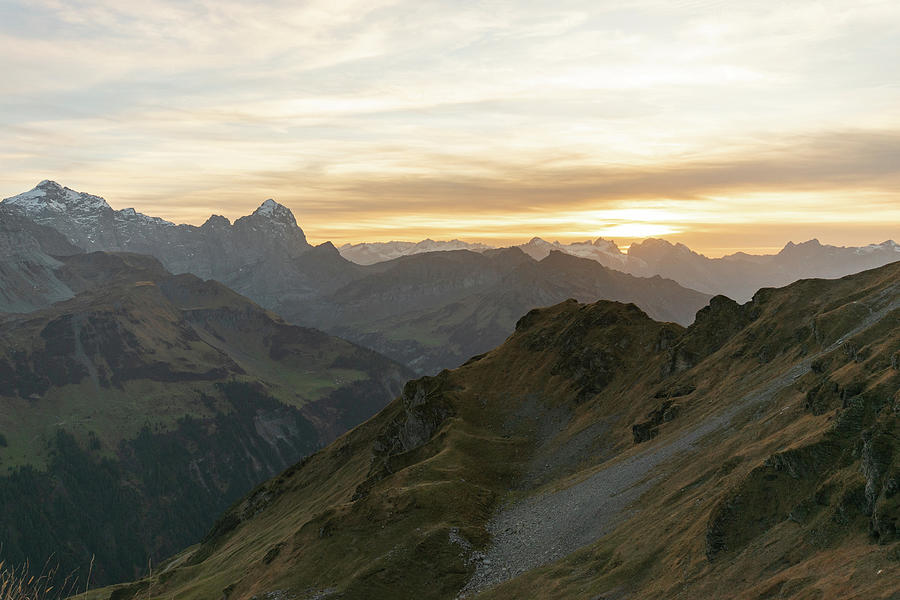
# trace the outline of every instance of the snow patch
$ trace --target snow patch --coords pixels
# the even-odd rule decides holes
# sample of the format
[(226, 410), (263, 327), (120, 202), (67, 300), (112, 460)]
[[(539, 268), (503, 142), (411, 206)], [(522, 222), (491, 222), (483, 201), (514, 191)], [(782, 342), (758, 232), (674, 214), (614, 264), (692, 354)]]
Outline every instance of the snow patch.
[(3, 202), (14, 205), (20, 205), (25, 204), (32, 200), (46, 196), (46, 192), (38, 187), (28, 191), (5, 199)]
[(255, 214), (263, 216), (272, 216), (280, 205), (271, 198), (266, 200), (258, 207), (254, 213)]

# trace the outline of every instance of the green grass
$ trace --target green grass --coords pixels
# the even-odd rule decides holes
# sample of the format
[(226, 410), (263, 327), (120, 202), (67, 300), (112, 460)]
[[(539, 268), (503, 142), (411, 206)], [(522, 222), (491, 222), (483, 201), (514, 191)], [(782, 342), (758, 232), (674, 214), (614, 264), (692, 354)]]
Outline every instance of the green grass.
[(153, 429), (166, 430), (176, 425), (177, 421), (185, 416), (208, 418), (214, 413), (201, 401), (201, 392), (216, 397), (213, 383), (197, 382), (177, 384), (147, 380), (136, 380), (123, 383), (123, 389), (95, 387), (89, 381), (54, 389), (37, 401), (18, 399), (5, 400), (7, 408), (0, 416), (0, 430), (7, 432), (8, 445), (0, 450), (1, 465), (8, 468), (31, 465), (41, 468), (46, 467), (48, 441), (55, 437), (57, 429), (66, 429), (85, 443), (92, 433), (100, 441), (102, 455), (112, 456), (120, 440), (133, 438), (148, 422)]

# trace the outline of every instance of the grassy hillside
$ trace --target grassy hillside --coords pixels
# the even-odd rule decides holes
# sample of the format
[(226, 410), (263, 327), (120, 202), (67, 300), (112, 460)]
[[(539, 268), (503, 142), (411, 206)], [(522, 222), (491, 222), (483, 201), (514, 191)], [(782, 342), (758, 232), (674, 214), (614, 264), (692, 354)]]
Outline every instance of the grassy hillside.
[(763, 289), (743, 307), (718, 296), (690, 328), (653, 321), (631, 304), (568, 302), (526, 314), (507, 343), (457, 369), (408, 383), (400, 397), (372, 419), (260, 487), (229, 509), (201, 543), (172, 558), (151, 577), (126, 586), (92, 592), (86, 598), (457, 598), (587, 597), (888, 598), (897, 592), (900, 540), (898, 528), (900, 341), (900, 263), (835, 281), (806, 280), (782, 289)]
[(293, 326), (218, 283), (187, 275), (171, 276), (153, 259), (137, 255), (97, 253), (66, 258), (56, 274), (78, 293), (74, 298), (26, 315), (8, 317), (0, 323), (0, 535), (3, 558), (12, 564), (43, 565), (48, 558), (59, 562), (59, 574), (87, 568), (95, 554), (93, 581), (110, 582), (139, 576), (149, 564), (199, 539), (225, 507), (258, 484), (378, 411), (395, 395), (408, 374), (404, 368), (381, 356), (320, 331)]

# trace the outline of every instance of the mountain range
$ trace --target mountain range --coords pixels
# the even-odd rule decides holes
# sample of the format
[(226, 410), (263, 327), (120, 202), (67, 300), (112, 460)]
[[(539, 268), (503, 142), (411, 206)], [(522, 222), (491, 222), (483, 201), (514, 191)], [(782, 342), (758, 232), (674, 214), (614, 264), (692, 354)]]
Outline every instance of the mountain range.
[(250, 215), (236, 220), (233, 224), (223, 216), (213, 215), (201, 226), (177, 225), (157, 217), (150, 217), (129, 208), (114, 211), (102, 197), (75, 191), (45, 179), (30, 191), (5, 199), (2, 205), (16, 209), (39, 225), (48, 226), (62, 233), (71, 244), (86, 251), (124, 251), (156, 256), (171, 273), (191, 272), (202, 278), (223, 281), (236, 276), (240, 269), (275, 256), (288, 261), (305, 253), (311, 248), (290, 211), (272, 200), (265, 201)]
[(654, 317), (688, 324), (710, 297), (662, 279), (634, 277), (558, 251), (538, 262), (519, 249), (476, 252), (461, 250), (416, 254), (366, 266), (347, 261), (330, 242), (311, 247), (290, 210), (271, 200), (233, 223), (215, 215), (200, 227), (174, 224), (127, 209), (115, 211), (101, 198), (45, 181), (32, 190), (5, 200), (1, 204), (65, 235), (70, 243), (85, 250), (126, 251), (154, 256), (170, 271), (215, 279), (296, 324), (320, 328), (366, 346), (402, 362), (421, 373), (433, 373), (454, 366), (501, 343), (511, 333), (517, 317), (530, 308), (573, 298), (583, 301), (606, 299), (633, 301)]
[(352, 244), (348, 243), (339, 247), (340, 254), (349, 261), (362, 265), (368, 265), (386, 261), (405, 256), (438, 251), (466, 250), (480, 252), (491, 249), (491, 246), (479, 243), (464, 242), (456, 239), (448, 241), (436, 241), (428, 239), (417, 242), (394, 241), (388, 242), (375, 242)]
[(686, 322), (708, 297), (659, 278), (642, 280), (561, 254), (537, 263), (519, 250), (438, 252), (365, 267), (345, 261), (331, 244), (310, 246), (290, 211), (271, 200), (235, 223), (213, 216), (201, 227), (177, 225), (127, 209), (115, 211), (101, 198), (47, 182), (0, 204), (1, 290), (0, 305), (0, 462), (7, 469), (0, 481), (4, 557), (15, 565), (52, 555), (67, 574), (96, 557), (95, 584), (138, 576), (146, 564), (197, 540), (215, 515), (247, 490), (372, 415), (399, 392), (399, 385), (413, 373), (389, 358), (314, 329), (292, 325), (216, 280), (253, 294), (258, 302), (282, 310), (295, 323), (314, 323), (382, 347), (427, 372), (454, 365), (501, 342), (513, 328), (517, 315), (537, 304), (555, 302), (570, 296), (636, 299), (656, 314)]
[(443, 368), (457, 365), (500, 344), (513, 330), (517, 318), (532, 307), (553, 304), (569, 298), (591, 301), (601, 298), (634, 302), (659, 319), (688, 324), (696, 311), (708, 302), (709, 296), (682, 287), (672, 281), (659, 278), (639, 278), (608, 269), (595, 262), (556, 252), (537, 262), (517, 248), (476, 253), (467, 251), (439, 252), (409, 256), (369, 267), (369, 274), (349, 283), (323, 298), (318, 304), (306, 303), (295, 306), (280, 303), (276, 309), (290, 319), (299, 322), (306, 318), (328, 331), (374, 349), (423, 373), (435, 373)]
[[(641, 277), (659, 276), (673, 280), (685, 287), (713, 295), (721, 294), (744, 303), (761, 287), (779, 287), (804, 278), (836, 278), (900, 260), (900, 245), (892, 240), (860, 247), (840, 247), (822, 244), (815, 239), (798, 244), (789, 241), (779, 253), (771, 255), (753, 255), (741, 252), (719, 258), (709, 258), (693, 251), (685, 245), (652, 238), (631, 245), (624, 254), (614, 242), (602, 238), (567, 244), (551, 242), (535, 237), (526, 243), (515, 246), (539, 262), (554, 251), (593, 260), (607, 267)], [(426, 240), (418, 243), (393, 242), (344, 245), (339, 249), (343, 257), (360, 264), (372, 264), (419, 252), (462, 249), (483, 252), (490, 247), (460, 241), (442, 242)]]
[(633, 304), (565, 302), (525, 313), (506, 343), (452, 371), (408, 382), (400, 396), (373, 418), (262, 485), (233, 505), (198, 544), (185, 550), (139, 581), (84, 594), (84, 600), (154, 598), (247, 600), (265, 598), (372, 599), (541, 598), (896, 598), (900, 535), (900, 262), (837, 280), (804, 280), (783, 288), (759, 290), (744, 306), (717, 295), (689, 327), (655, 321)]
[(839, 247), (821, 244), (816, 238), (799, 244), (788, 242), (781, 251), (773, 255), (754, 255), (739, 253), (712, 259), (692, 251), (682, 244), (672, 244), (664, 240), (650, 239), (629, 247), (628, 258), (635, 257), (639, 262), (625, 270), (638, 275), (656, 274), (673, 279), (686, 286), (708, 293), (725, 295), (741, 303), (748, 301), (758, 289), (765, 287), (780, 287), (804, 278), (836, 278), (885, 265), (900, 260), (900, 245), (891, 240), (861, 247)]

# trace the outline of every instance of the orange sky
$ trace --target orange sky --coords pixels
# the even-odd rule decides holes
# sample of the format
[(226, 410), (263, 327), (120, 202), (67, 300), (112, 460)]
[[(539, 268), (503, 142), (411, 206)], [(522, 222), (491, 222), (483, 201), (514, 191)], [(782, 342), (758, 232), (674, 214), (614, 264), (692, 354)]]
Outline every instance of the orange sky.
[(130, 207), (178, 222), (200, 223), (212, 212), (235, 219), (271, 196), (291, 208), (312, 241), (344, 242), (457, 238), (494, 243), (521, 242), (535, 235), (564, 242), (606, 236), (624, 245), (647, 236), (667, 237), (713, 256), (739, 249), (763, 251), (810, 238), (844, 246), (900, 237), (900, 90), (895, 68), (900, 56), (900, 5), (892, 1), (824, 2), (748, 2), (639, 0), (629, 3), (576, 0), (459, 3), (400, 0), (275, 0), (266, 3), (148, 0), (141, 2), (25, 0), (2, 3), (0, 16), (0, 197), (20, 193), (45, 178), (107, 198), (115, 208)]

